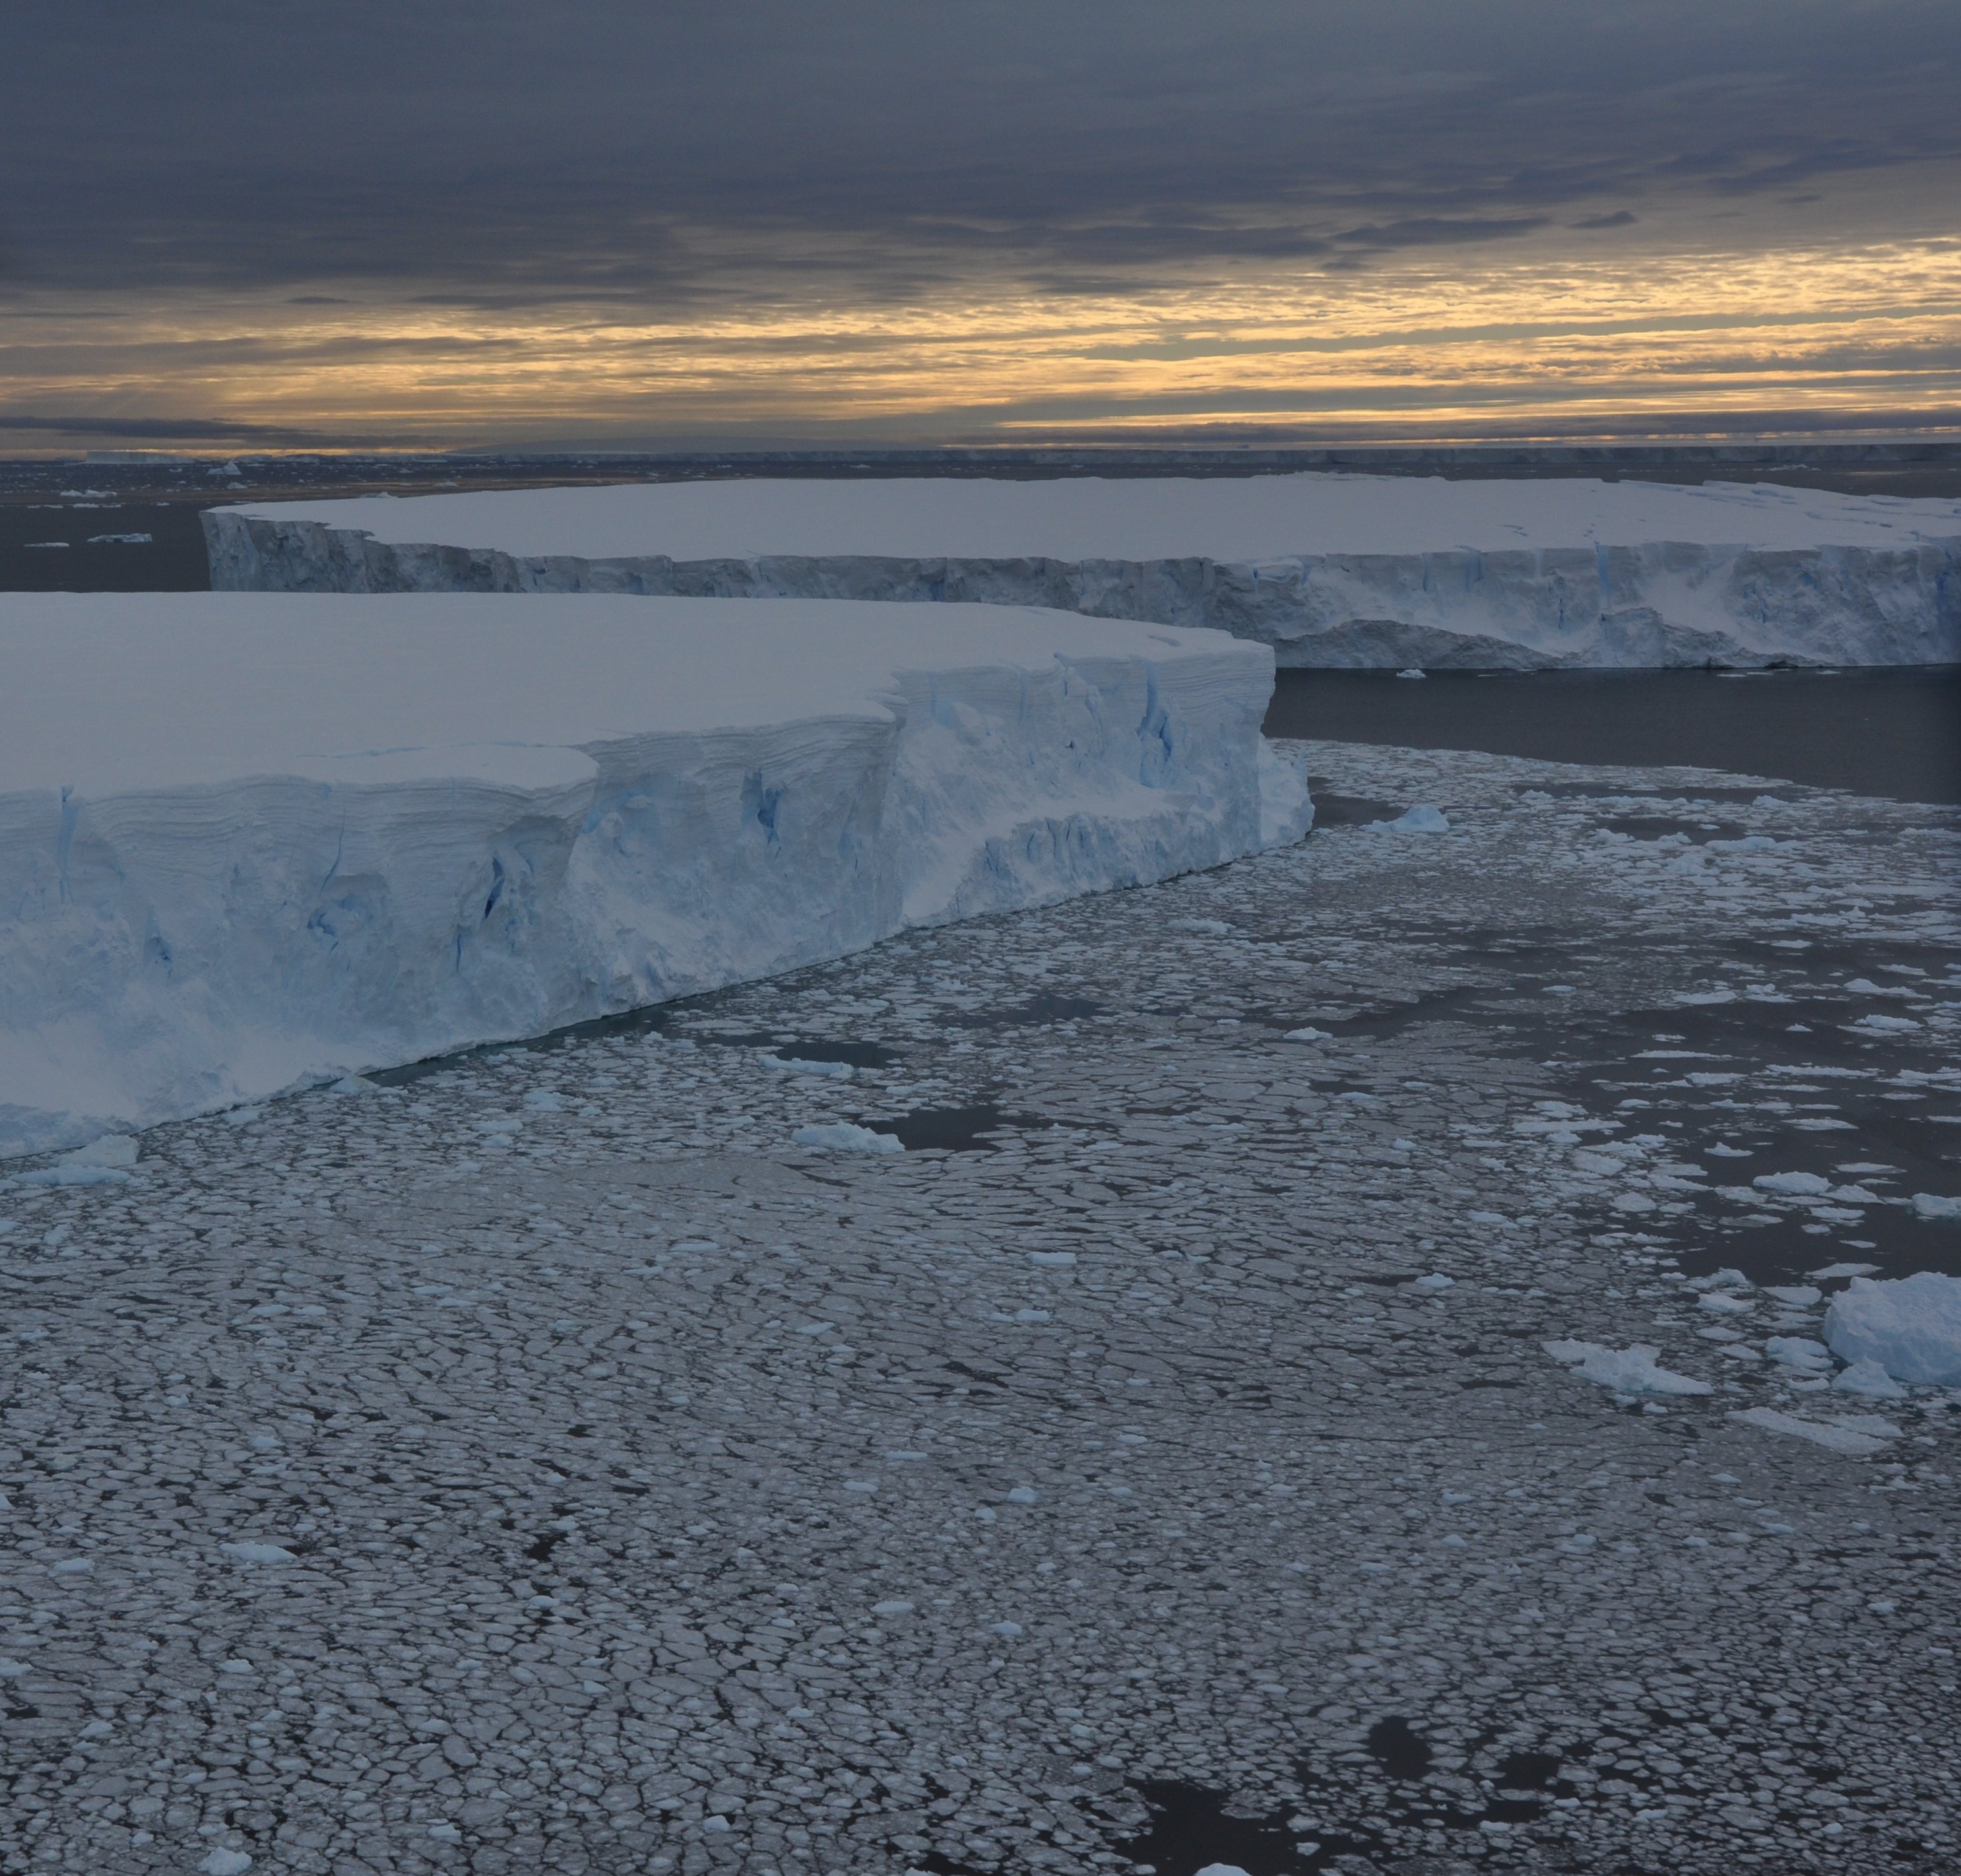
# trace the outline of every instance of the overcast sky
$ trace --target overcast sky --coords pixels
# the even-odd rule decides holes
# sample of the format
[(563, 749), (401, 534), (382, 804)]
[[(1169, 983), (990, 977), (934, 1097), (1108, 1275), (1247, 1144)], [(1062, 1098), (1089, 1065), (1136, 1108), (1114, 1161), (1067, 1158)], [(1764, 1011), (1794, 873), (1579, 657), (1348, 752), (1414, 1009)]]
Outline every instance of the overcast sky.
[(1660, 411), (1813, 410), (1829, 423), (1940, 413), (1961, 400), (1961, 35), (1950, 0), (911, 0), (648, 5), (648, 1), (66, 0), (9, 11), (0, 82), (0, 443), (177, 432), (412, 440), (974, 435), (1113, 425), (1609, 426)]

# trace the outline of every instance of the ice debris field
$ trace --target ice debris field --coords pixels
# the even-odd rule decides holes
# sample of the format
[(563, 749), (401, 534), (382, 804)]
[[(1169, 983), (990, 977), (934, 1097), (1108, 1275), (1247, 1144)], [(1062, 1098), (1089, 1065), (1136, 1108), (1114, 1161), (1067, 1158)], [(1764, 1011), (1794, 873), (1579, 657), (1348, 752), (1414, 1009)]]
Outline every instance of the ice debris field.
[(1282, 665), (1345, 668), (1760, 667), (1773, 663), (1915, 665), (1961, 661), (1961, 502), (1842, 495), (1768, 485), (1477, 480), (1310, 474), (1240, 478), (748, 480), (253, 504), (206, 513), (212, 581), (218, 589), (362, 592), (448, 590), (780, 596), (1016, 604), (1223, 630), (1271, 644)]
[(1594, 768), (1332, 742), (1302, 748), (1326, 817), (1307, 839), (1153, 886), (904, 933), (853, 954), (564, 1035), (151, 1129), (76, 1166), (101, 1178), (0, 1189), (8, 1398), (0, 1427), (0, 1701), (19, 1866), (136, 1876), (1146, 1876), (1237, 1868), (1258, 1876), (1951, 1876), (1961, 1858), (1961, 1387), (1917, 1379), (1961, 1274), (1961, 812), (1702, 771)]
[(896, 931), (1169, 877), (1300, 838), (1312, 815), (1304, 784), (1259, 734), (1274, 677), (1270, 651), (1223, 635), (1015, 608), (510, 597), (14, 595), (0, 601), (0, 1157), (44, 1150), (470, 1045), (515, 1038), (850, 952)]

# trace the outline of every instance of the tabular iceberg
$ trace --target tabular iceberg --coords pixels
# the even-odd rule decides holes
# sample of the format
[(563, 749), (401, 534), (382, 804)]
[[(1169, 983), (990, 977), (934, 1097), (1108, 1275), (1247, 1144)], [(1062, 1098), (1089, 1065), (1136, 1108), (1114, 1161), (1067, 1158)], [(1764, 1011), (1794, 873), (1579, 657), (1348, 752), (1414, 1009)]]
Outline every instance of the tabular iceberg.
[(1300, 837), (1312, 815), (1303, 780), (1259, 736), (1274, 672), (1268, 651), (1226, 636), (1001, 608), (515, 598), (53, 595), (0, 598), (0, 1156), (36, 1151), (486, 1041), (506, 1039), (842, 954), (902, 929), (1166, 877)]
[(990, 601), (1223, 630), (1271, 645), (1282, 665), (1331, 668), (1759, 667), (1774, 662), (1908, 665), (1961, 661), (1961, 502), (1844, 496), (1765, 485), (1672, 486), (1574, 480), (1457, 481), (1319, 474), (1196, 480), (758, 480), (263, 504), (211, 511), (204, 517), (215, 586), (249, 590), (549, 592)]

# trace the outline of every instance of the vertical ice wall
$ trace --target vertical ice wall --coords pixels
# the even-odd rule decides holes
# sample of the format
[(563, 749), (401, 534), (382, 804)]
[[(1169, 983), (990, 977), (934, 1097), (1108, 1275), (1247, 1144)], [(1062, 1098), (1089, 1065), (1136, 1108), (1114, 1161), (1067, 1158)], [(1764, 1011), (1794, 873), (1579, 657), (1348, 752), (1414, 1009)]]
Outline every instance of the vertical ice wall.
[(1310, 815), (1303, 784), (1258, 735), (1273, 678), (1269, 652), (1226, 636), (998, 608), (437, 597), (349, 598), (211, 595), (14, 595), (0, 604), (0, 1154), (18, 1153), (486, 1041), (508, 1038), (843, 954), (900, 930), (1169, 877), (1300, 836)]

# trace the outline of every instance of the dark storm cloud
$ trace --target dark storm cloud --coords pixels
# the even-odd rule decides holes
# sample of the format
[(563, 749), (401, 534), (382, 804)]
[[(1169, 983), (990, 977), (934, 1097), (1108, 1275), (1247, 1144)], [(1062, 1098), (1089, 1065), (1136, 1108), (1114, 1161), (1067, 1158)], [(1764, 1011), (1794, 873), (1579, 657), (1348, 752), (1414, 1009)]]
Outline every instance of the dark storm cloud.
[[(0, 292), (184, 285), (289, 290), (304, 304), (351, 295), (503, 305), (609, 296), (653, 309), (834, 291), (896, 300), (983, 279), (1121, 287), (1260, 263), (1348, 266), (1416, 247), (1529, 238), (1557, 219), (1603, 232), (1695, 207), (1783, 197), (1873, 179), (1961, 156), (1953, 0), (831, 0), (640, 1), (339, 0), (327, 8), (244, 0), (68, 0), (11, 11), (0, 75)], [(1889, 213), (1938, 214), (1903, 189)]]

